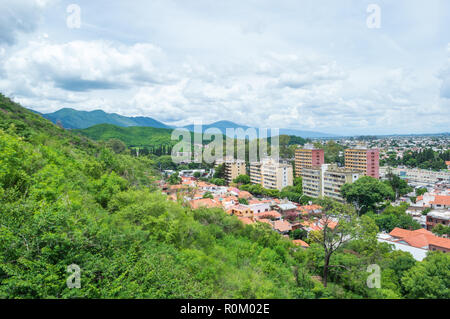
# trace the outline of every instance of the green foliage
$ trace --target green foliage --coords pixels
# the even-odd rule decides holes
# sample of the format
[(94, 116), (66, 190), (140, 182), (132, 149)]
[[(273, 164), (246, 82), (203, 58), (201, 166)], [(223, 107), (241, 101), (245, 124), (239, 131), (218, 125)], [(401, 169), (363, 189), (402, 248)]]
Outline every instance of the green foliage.
[(377, 210), (379, 204), (387, 200), (392, 200), (395, 198), (395, 194), (390, 186), (370, 176), (363, 176), (353, 183), (349, 184), (344, 184), (341, 189), (342, 196), (346, 199), (347, 202), (354, 204), (360, 214), (364, 213), (370, 210)]
[(390, 232), (397, 227), (404, 229), (409, 229), (413, 230), (420, 229), (421, 225), (416, 221), (411, 216), (406, 213), (406, 209), (408, 208), (408, 204), (405, 203), (399, 206), (395, 206), (389, 205), (382, 213), (377, 215), (373, 214), (369, 214), (375, 221), (380, 230)]
[(247, 199), (243, 198), (239, 198), (238, 201), (240, 204), (248, 205), (249, 203)]
[(450, 299), (450, 256), (448, 253), (438, 252), (429, 252), (427, 257), (420, 263), (418, 263), (406, 272), (402, 278), (402, 284), (404, 285), (405, 293), (408, 298), (431, 298)]
[(433, 233), (439, 236), (448, 235), (446, 236), (450, 237), (450, 226), (446, 226), (441, 224), (437, 224), (432, 230)]
[(249, 184), (250, 182), (250, 177), (247, 175), (240, 175), (232, 181), (235, 183), (238, 184)]

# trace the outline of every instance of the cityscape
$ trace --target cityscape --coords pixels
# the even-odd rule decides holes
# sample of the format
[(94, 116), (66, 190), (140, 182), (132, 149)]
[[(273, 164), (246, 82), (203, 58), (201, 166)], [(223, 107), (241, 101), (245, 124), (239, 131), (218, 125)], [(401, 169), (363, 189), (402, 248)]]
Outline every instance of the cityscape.
[(436, 308), (444, 309), (450, 298), (450, 4), (445, 0), (361, 0), (268, 0), (254, 1), (168, 0), (136, 1), (0, 0), (0, 229), (0, 301), (17, 313), (29, 305), (48, 305), (53, 313), (95, 304), (104, 314), (128, 307), (175, 318), (281, 317), (307, 308), (347, 314), (355, 304), (386, 316), (388, 305), (412, 311), (434, 301)]

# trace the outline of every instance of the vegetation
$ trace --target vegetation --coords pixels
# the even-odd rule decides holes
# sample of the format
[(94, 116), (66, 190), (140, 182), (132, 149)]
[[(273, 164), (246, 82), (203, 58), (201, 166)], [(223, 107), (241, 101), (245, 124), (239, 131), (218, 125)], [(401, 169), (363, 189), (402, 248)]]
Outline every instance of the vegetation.
[(379, 206), (387, 200), (394, 200), (395, 194), (390, 186), (370, 176), (363, 176), (353, 183), (351, 184), (344, 184), (341, 189), (342, 196), (345, 198), (348, 203), (353, 203), (359, 214), (363, 214), (369, 211), (378, 211), (381, 207)]
[[(423, 262), (416, 262), (409, 253), (394, 251), (387, 243), (378, 243), (375, 236), (378, 227), (369, 214), (359, 217), (351, 207), (326, 200), (322, 202), (327, 216), (339, 219), (338, 227), (326, 227), (323, 233), (307, 239), (301, 231), (292, 235), (309, 241), (310, 247), (305, 250), (293, 245), (290, 239), (282, 237), (263, 223), (247, 226), (221, 209), (193, 209), (171, 201), (157, 189), (154, 180), (159, 179), (156, 159), (152, 156), (132, 156), (117, 143), (94, 142), (87, 138), (62, 129), (0, 95), (0, 298), (403, 298), (449, 298), (450, 255), (431, 251)], [(371, 289), (365, 284), (368, 277), (367, 267), (373, 264), (381, 265), (381, 289)], [(69, 275), (67, 267), (73, 264), (79, 265), (81, 272), (81, 289), (71, 289), (65, 284)]]
[(400, 165), (406, 166), (412, 168), (417, 167), (423, 169), (441, 170), (447, 168), (445, 162), (450, 160), (450, 150), (442, 151), (435, 151), (430, 148), (424, 150), (418, 151), (411, 151), (409, 150), (404, 153), (402, 158), (397, 157), (396, 153), (391, 153), (387, 159), (380, 161), (380, 165), (387, 165), (396, 167)]

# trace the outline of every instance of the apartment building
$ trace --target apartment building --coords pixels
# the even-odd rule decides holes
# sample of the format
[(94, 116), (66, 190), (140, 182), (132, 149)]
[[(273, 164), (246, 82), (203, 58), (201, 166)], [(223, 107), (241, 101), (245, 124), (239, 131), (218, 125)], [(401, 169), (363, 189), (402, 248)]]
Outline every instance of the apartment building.
[(301, 176), (303, 168), (309, 168), (317, 166), (324, 164), (324, 149), (317, 149), (311, 144), (307, 144), (302, 148), (296, 149), (295, 154), (295, 167), (296, 177)]
[(260, 162), (250, 163), (250, 179), (252, 183), (259, 184), (268, 189), (276, 189), (281, 190), (285, 187), (293, 185), (293, 167), (289, 164), (283, 164), (275, 161), (271, 159), (267, 159)]
[(358, 170), (366, 175), (379, 179), (379, 149), (354, 148), (352, 149), (345, 149), (345, 167), (349, 169)]
[(231, 159), (224, 159), (226, 160), (218, 159), (220, 160), (216, 160), (215, 164), (216, 168), (217, 166), (223, 164), (224, 166), (225, 181), (229, 184), (236, 178), (240, 175), (245, 175), (246, 173), (246, 165), (245, 161), (241, 160)]
[(302, 184), (303, 194), (310, 197), (316, 198), (321, 197), (322, 193), (322, 166), (316, 166), (314, 167), (304, 167), (301, 174), (302, 180)]
[(347, 183), (351, 183), (355, 182), (358, 178), (362, 176), (360, 172), (354, 169), (344, 168), (340, 168), (335, 165), (329, 165), (326, 170), (323, 171), (322, 178), (322, 196), (329, 197), (341, 202), (345, 201), (341, 194), (340, 190), (343, 185)]
[(304, 168), (302, 172), (303, 193), (308, 196), (316, 198), (326, 196), (341, 202), (345, 202), (341, 194), (340, 190), (343, 185), (347, 183), (354, 183), (362, 174), (359, 170), (338, 167), (336, 164), (322, 164), (324, 165), (308, 168)]

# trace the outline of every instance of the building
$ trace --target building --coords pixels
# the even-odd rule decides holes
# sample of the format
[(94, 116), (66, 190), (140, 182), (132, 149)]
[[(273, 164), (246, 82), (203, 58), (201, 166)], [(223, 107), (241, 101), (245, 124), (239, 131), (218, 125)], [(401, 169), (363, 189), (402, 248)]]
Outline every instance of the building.
[(224, 165), (224, 169), (225, 181), (229, 184), (236, 178), (240, 175), (245, 175), (246, 173), (246, 165), (244, 160), (227, 159), (225, 160), (216, 160), (215, 165), (216, 167), (223, 164)]
[(427, 230), (431, 231), (437, 224), (441, 224), (445, 226), (450, 226), (450, 211), (438, 210), (433, 210), (427, 214), (426, 221), (426, 226)]
[(275, 161), (271, 159), (266, 159), (260, 162), (255, 162), (250, 164), (250, 180), (252, 183), (259, 184), (263, 187), (267, 189), (277, 189), (281, 191), (285, 187), (293, 185), (293, 167), (289, 164), (283, 164)]
[(341, 187), (345, 184), (350, 184), (356, 181), (356, 180), (363, 175), (358, 170), (347, 168), (340, 168), (333, 164), (325, 167), (324, 171), (323, 169), (321, 185), (322, 183), (322, 191), (321, 195), (325, 197), (329, 197), (340, 202), (344, 202), (345, 201), (341, 194)]
[(445, 163), (447, 167), (448, 170), (450, 170), (450, 161), (446, 161)]
[(397, 168), (385, 166), (380, 168), (380, 173), (381, 177), (385, 177), (389, 171), (397, 175), (401, 178), (406, 180), (409, 183), (418, 183), (428, 185), (433, 185), (442, 182), (446, 183), (450, 183), (450, 172), (444, 171), (435, 171), (423, 169), (415, 168), (397, 167)]
[(322, 166), (316, 166), (314, 167), (304, 167), (301, 173), (303, 194), (310, 197), (316, 198), (321, 197), (322, 193)]
[(314, 146), (310, 144), (306, 144), (303, 148), (296, 149), (295, 154), (295, 176), (297, 177), (301, 176), (303, 168), (310, 168), (316, 166), (321, 166), (324, 162), (324, 149), (318, 149), (314, 148)]
[(379, 179), (379, 149), (354, 148), (352, 149), (345, 149), (345, 167), (349, 169), (358, 170), (366, 175)]
[(434, 251), (450, 252), (450, 239), (446, 238), (442, 238), (435, 235), (429, 231), (424, 229), (420, 229), (412, 231), (399, 228), (394, 228), (389, 234), (391, 237), (391, 241), (410, 246), (427, 250)]
[(308, 196), (315, 198), (322, 197), (328, 197), (344, 203), (340, 190), (343, 185), (347, 183), (352, 183), (362, 176), (361, 171), (355, 169), (345, 168), (341, 168), (334, 164), (324, 164), (319, 167), (304, 168), (302, 172), (303, 193)]

